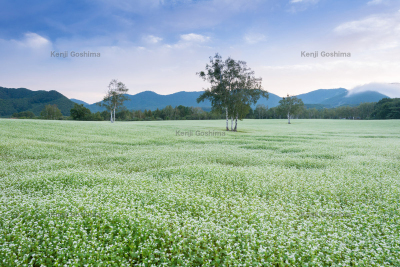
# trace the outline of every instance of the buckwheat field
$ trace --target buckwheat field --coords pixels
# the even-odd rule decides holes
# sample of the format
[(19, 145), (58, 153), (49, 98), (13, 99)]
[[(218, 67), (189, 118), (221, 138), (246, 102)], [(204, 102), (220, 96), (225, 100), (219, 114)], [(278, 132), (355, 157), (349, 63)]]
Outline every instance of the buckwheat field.
[(171, 121), (149, 122), (94, 122), (15, 120), (2, 120), (0, 125), (0, 266), (400, 266), (400, 121), (294, 120), (290, 126), (285, 120), (246, 120), (239, 123), (239, 133), (224, 132), (225, 121)]

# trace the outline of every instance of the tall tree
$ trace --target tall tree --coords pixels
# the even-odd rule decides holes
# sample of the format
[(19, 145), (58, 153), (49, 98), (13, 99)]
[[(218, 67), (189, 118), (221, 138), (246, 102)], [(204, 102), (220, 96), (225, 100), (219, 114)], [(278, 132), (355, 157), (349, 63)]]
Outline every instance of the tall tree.
[(57, 105), (53, 104), (55, 105), (46, 105), (44, 109), (41, 112), (41, 117), (48, 120), (54, 120), (62, 118), (62, 114), (60, 110), (58, 109)]
[(229, 99), (228, 82), (225, 75), (227, 70), (226, 69), (226, 65), (221, 56), (217, 52), (214, 57), (210, 57), (209, 64), (206, 64), (206, 71), (201, 71), (196, 74), (205, 81), (209, 82), (211, 86), (207, 89), (205, 91), (197, 100), (198, 103), (208, 100), (212, 103), (212, 111), (217, 112), (222, 112), (222, 110), (225, 110), (226, 116), (226, 130), (229, 131), (228, 122), (229, 118), (228, 111)]
[(70, 111), (70, 116), (71, 116), (73, 120), (91, 120), (91, 111), (82, 104), (78, 105), (80, 104), (75, 103), (73, 108)]
[(258, 119), (264, 119), (264, 115), (265, 116), (267, 112), (267, 107), (266, 109), (265, 105), (261, 104), (262, 105), (257, 105), (255, 111), (257, 115)]
[(123, 102), (128, 99), (125, 95), (129, 89), (125, 86), (125, 84), (115, 79), (112, 79), (108, 87), (108, 90), (105, 97), (104, 97), (102, 102), (98, 103), (98, 105), (103, 106), (109, 111), (110, 111), (111, 116), (110, 120), (112, 124), (115, 120), (115, 115), (116, 111), (119, 107), (123, 106)]
[(302, 111), (304, 109), (304, 105), (303, 101), (295, 96), (289, 96), (289, 93), (286, 98), (284, 96), (279, 102), (280, 105), (278, 107), (279, 112), (284, 115), (287, 115), (288, 120), (288, 124), (291, 124), (290, 120), (291, 116), (295, 115)]
[(249, 113), (251, 106), (256, 104), (260, 97), (264, 97), (268, 100), (268, 92), (263, 89), (261, 84), (262, 80), (261, 78), (256, 78), (254, 75), (254, 71), (247, 67), (246, 62), (242, 61), (235, 61), (230, 58), (229, 67), (229, 73), (231, 77), (230, 81), (230, 104), (231, 108), (230, 112), (235, 116), (235, 126), (233, 131), (237, 131), (237, 123), (238, 119), (241, 120)]
[[(251, 105), (256, 103), (261, 96), (268, 98), (268, 93), (261, 87), (261, 78), (254, 78), (254, 72), (247, 65), (245, 61), (236, 61), (230, 57), (223, 61), (221, 56), (217, 53), (214, 57), (210, 57), (210, 62), (206, 66), (206, 70), (197, 73), (202, 79), (209, 82), (211, 86), (207, 89), (204, 92), (197, 100), (198, 103), (208, 99), (211, 102), (213, 111), (222, 112), (225, 108), (226, 120), (226, 130), (229, 131), (229, 114), (231, 118), (231, 131), (237, 131), (237, 120), (242, 119), (246, 116), (250, 109)], [(234, 129), (233, 126), (234, 116), (236, 120)]]

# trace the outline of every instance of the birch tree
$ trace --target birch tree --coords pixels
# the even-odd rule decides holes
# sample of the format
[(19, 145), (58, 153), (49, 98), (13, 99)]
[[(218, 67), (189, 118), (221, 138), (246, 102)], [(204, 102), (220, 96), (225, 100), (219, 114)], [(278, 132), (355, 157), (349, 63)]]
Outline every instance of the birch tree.
[(123, 106), (123, 102), (128, 99), (125, 95), (129, 89), (127, 88), (126, 88), (125, 84), (115, 79), (112, 79), (108, 87), (108, 90), (105, 97), (104, 97), (102, 102), (98, 103), (98, 105), (103, 106), (110, 112), (110, 120), (112, 124), (115, 120), (115, 115), (116, 111), (119, 107)]
[(262, 105), (257, 105), (255, 111), (258, 115), (258, 119), (264, 119), (264, 115), (266, 115), (268, 109), (269, 108), (265, 107), (265, 105), (261, 104)]
[(210, 88), (206, 89), (202, 95), (201, 94), (197, 100), (197, 103), (204, 102), (202, 101), (209, 100), (212, 106), (212, 111), (221, 112), (225, 109), (226, 119), (226, 130), (229, 131), (228, 123), (229, 119), (228, 111), (229, 99), (228, 82), (226, 79), (226, 62), (223, 61), (221, 56), (217, 52), (214, 57), (210, 57), (209, 64), (206, 65), (206, 70), (196, 73), (201, 78), (205, 81), (208, 81), (210, 84)]
[[(256, 104), (260, 97), (264, 97), (268, 100), (268, 92), (262, 88), (262, 78), (256, 78), (254, 71), (247, 67), (247, 63), (243, 61), (236, 61), (228, 57), (227, 64), (228, 68), (227, 74), (229, 83), (229, 111), (231, 115), (231, 131), (237, 131), (238, 120), (242, 120), (249, 113), (251, 106)], [(235, 121), (235, 125), (233, 129), (233, 119)]]
[(293, 116), (299, 113), (303, 110), (304, 106), (304, 105), (303, 101), (295, 96), (289, 96), (289, 93), (286, 98), (284, 96), (279, 102), (279, 104), (278, 109), (280, 113), (287, 116), (288, 120), (288, 124), (291, 124), (290, 120), (292, 115)]
[(52, 105), (48, 104), (50, 105), (46, 105), (44, 109), (41, 112), (41, 117), (48, 120), (56, 120), (62, 118), (62, 114), (61, 112), (55, 104)]
[[(202, 71), (197, 73), (202, 79), (209, 82), (211, 86), (207, 89), (204, 92), (197, 100), (198, 103), (208, 99), (211, 102), (213, 111), (222, 112), (224, 109), (226, 116), (226, 130), (229, 131), (229, 116), (231, 119), (231, 131), (237, 131), (237, 120), (242, 119), (248, 114), (251, 105), (256, 103), (261, 96), (268, 98), (268, 93), (261, 87), (261, 78), (254, 78), (254, 72), (247, 65), (245, 61), (236, 61), (230, 57), (223, 61), (221, 56), (217, 53), (214, 57), (210, 57), (210, 62), (206, 66), (206, 71)], [(232, 126), (235, 120), (235, 128)]]

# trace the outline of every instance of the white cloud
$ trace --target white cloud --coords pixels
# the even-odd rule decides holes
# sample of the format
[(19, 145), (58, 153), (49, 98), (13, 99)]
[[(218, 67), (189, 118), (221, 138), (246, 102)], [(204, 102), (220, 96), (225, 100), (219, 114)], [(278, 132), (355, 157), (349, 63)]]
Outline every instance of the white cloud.
[(348, 46), (358, 50), (384, 50), (393, 49), (400, 46), (399, 38), (400, 36), (400, 12), (396, 12), (383, 14), (378, 14), (363, 18), (359, 20), (349, 21), (341, 24), (332, 30), (343, 42), (347, 42)]
[(339, 34), (348, 34), (366, 32), (386, 32), (396, 30), (396, 26), (400, 26), (400, 22), (398, 18), (387, 16), (375, 16), (356, 21), (352, 21), (344, 23), (336, 27), (334, 31)]
[(49, 40), (35, 33), (27, 32), (21, 40), (8, 40), (10, 41), (3, 40), (3, 41), (11, 43), (20, 47), (31, 48), (37, 49), (49, 46), (51, 43)]
[(162, 47), (164, 47), (168, 49), (184, 49), (197, 47), (198, 48), (202, 47), (205, 48), (210, 48), (203, 43), (207, 43), (210, 39), (210, 37), (201, 35), (199, 34), (189, 33), (191, 34), (186, 34), (180, 35), (180, 38), (178, 42), (174, 44), (166, 44)]
[(255, 44), (266, 40), (266, 36), (262, 34), (256, 33), (249, 33), (251, 34), (247, 34), (244, 36), (244, 40), (249, 44)]
[(155, 44), (163, 40), (162, 38), (152, 35), (148, 35), (144, 37), (143, 36), (144, 41), (151, 44)]
[(180, 36), (182, 41), (197, 43), (202, 43), (206, 42), (210, 40), (210, 37), (205, 36), (198, 34), (191, 33), (189, 34), (185, 34)]
[(53, 48), (53, 43), (49, 40), (42, 36), (36, 33), (28, 32), (23, 35), (22, 39), (9, 39), (11, 40), (0, 39), (0, 57), (4, 60), (11, 58), (22, 58), (28, 61), (30, 57), (31, 58), (40, 58), (46, 55), (50, 55), (51, 51)]
[(26, 33), (25, 36), (25, 40), (22, 42), (28, 46), (35, 48), (42, 47), (47, 45), (50, 44), (50, 41), (43, 37), (35, 33)]
[(388, 83), (370, 83), (363, 85), (357, 86), (350, 90), (348, 96), (358, 93), (368, 91), (376, 91), (383, 94), (393, 98), (394, 97), (400, 97), (400, 84), (398, 83), (386, 84)]

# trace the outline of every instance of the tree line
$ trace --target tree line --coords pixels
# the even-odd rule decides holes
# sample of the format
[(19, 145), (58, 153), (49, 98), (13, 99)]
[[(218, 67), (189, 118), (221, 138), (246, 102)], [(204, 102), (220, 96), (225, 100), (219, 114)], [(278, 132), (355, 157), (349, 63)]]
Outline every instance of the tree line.
[[(384, 98), (378, 102), (366, 103), (362, 103), (357, 106), (342, 106), (334, 108), (302, 108), (291, 118), (302, 119), (353, 119), (368, 120), (375, 119), (379, 120), (386, 119), (400, 119), (400, 98)], [(250, 111), (246, 118), (259, 119), (281, 119), (287, 116), (281, 112), (278, 107), (269, 108), (263, 105), (258, 105), (255, 109)]]
[[(322, 109), (301, 107), (297, 113), (289, 117), (296, 119), (359, 119), (363, 120), (378, 119), (400, 119), (400, 98), (392, 98), (394, 99), (385, 98), (376, 103), (363, 103), (357, 106), (343, 106), (335, 108), (324, 108)], [(170, 105), (162, 109), (150, 110), (128, 110), (122, 107), (115, 112), (115, 120), (120, 121), (144, 121), (167, 120), (207, 120), (226, 119), (224, 112), (206, 111), (198, 107), (187, 107), (182, 105), (174, 107)], [(93, 113), (88, 109), (82, 105), (75, 104), (71, 111), (70, 117), (62, 116), (56, 105), (47, 105), (45, 109), (41, 112), (41, 116), (36, 117), (34, 113), (30, 111), (26, 111), (12, 114), (14, 118), (37, 119), (66, 119), (88, 121), (99, 121), (110, 120), (111, 112), (107, 111)], [(258, 105), (253, 109), (250, 107), (248, 112), (245, 117), (247, 119), (287, 119), (287, 112), (278, 107), (269, 108), (263, 105)]]

